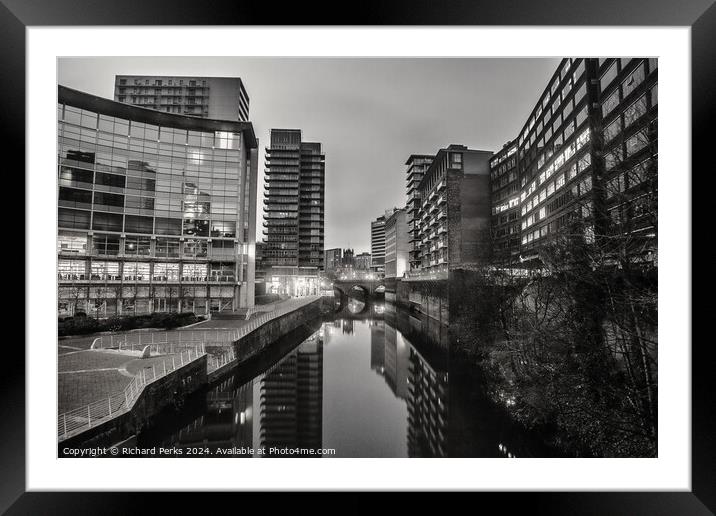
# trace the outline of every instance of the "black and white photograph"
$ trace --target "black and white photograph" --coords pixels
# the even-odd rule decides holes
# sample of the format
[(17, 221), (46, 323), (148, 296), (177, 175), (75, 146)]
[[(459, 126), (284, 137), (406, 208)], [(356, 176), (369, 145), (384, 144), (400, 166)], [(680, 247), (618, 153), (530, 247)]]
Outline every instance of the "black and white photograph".
[(138, 10), (71, 0), (0, 1), (13, 18), (1, 18), (7, 79), (0, 99), (7, 149), (24, 160), (25, 202), (25, 347), (6, 346), (0, 457), (8, 476), (0, 482), (0, 514), (142, 514), (156, 509), (150, 493), (160, 492), (167, 513), (218, 510), (220, 494), (237, 510), (254, 501), (271, 507), (274, 492), (349, 492), (348, 507), (364, 513), (380, 503), (361, 497), (374, 491), (470, 493), (540, 514), (706, 514), (716, 503), (709, 493), (714, 461), (708, 339), (692, 337), (692, 309), (692, 266), (692, 222), (692, 208), (709, 204), (692, 200), (692, 171), (703, 168), (713, 83), (715, 7), (689, 0), (678, 9), (636, 0), (598, 5), (464, 5), (429, 6), (420, 0), (401, 11), (366, 4), (346, 19), (307, 5), (289, 7), (209, 4), (160, 9), (152, 0)]
[(61, 58), (57, 65), (57, 197), (58, 453), (60, 457), (432, 457), (654, 457), (658, 456), (658, 75), (658, 57), (542, 58)]

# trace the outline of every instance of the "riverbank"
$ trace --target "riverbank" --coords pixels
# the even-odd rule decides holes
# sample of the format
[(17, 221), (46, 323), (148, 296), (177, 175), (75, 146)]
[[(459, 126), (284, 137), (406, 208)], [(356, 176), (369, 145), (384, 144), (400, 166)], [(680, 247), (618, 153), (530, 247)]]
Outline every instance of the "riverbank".
[[(86, 417), (86, 427), (68, 435), (63, 429), (61, 420), (58, 430), (61, 441), (71, 438), (72, 443), (62, 443), (64, 446), (110, 445), (114, 442), (125, 439), (167, 406), (181, 404), (184, 397), (213, 381), (216, 381), (239, 365), (271, 348), (272, 343), (304, 322), (319, 315), (321, 298), (315, 297), (295, 299), (281, 304), (274, 311), (261, 314), (231, 328), (213, 328), (202, 330), (196, 326), (191, 330), (176, 330), (172, 332), (163, 332), (163, 338), (156, 337), (156, 332), (150, 333), (154, 343), (142, 343), (143, 332), (126, 333), (114, 339), (105, 339), (106, 343), (94, 342), (95, 349), (64, 352), (64, 361), (90, 363), (91, 367), (71, 366), (66, 373), (105, 377), (103, 396), (108, 389), (116, 391), (121, 387), (121, 376), (127, 377), (130, 370), (140, 368), (144, 370), (150, 366), (140, 358), (132, 356), (140, 347), (163, 346), (178, 345), (184, 350), (195, 347), (192, 362), (202, 363), (200, 367), (195, 367), (188, 371), (174, 370), (155, 378), (167, 377), (162, 386), (153, 384), (137, 393), (132, 405), (126, 404), (112, 414), (112, 402), (105, 403), (109, 409), (101, 420), (92, 421), (91, 409)], [(215, 359), (228, 352), (234, 355), (233, 360), (224, 362), (219, 368)], [(206, 356), (207, 342), (222, 342), (214, 351), (215, 355)], [(173, 357), (171, 352), (149, 360), (165, 360)], [(95, 382), (85, 382), (86, 391), (96, 387)], [(76, 401), (88, 399), (84, 396), (69, 396)], [(73, 420), (80, 416), (75, 408)], [(107, 348), (114, 343), (118, 343), (116, 348)], [(140, 406), (143, 410), (135, 410), (135, 405)], [(183, 388), (176, 389), (177, 381)], [(130, 340), (137, 339), (139, 346)], [(156, 365), (153, 372), (156, 376)], [(192, 377), (188, 382), (187, 375)]]

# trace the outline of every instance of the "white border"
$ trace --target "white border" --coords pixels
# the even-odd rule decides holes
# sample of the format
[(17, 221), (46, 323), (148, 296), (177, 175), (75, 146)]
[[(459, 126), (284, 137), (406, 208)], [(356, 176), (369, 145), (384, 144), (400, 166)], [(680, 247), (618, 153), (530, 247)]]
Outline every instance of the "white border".
[[(690, 147), (690, 29), (685, 27), (661, 28), (344, 28), (88, 28), (30, 27), (27, 33), (27, 187), (27, 266), (27, 490), (153, 490), (314, 489), (607, 490), (690, 490), (690, 359), (691, 355), (690, 308)], [(162, 460), (140, 459), (56, 459), (56, 410), (52, 403), (56, 394), (55, 257), (56, 184), (55, 178), (56, 57), (91, 55), (96, 56), (139, 55), (356, 56), (596, 56), (658, 56), (660, 108), (660, 273), (659, 320), (660, 325), (659, 459), (333, 459), (320, 461), (288, 459), (241, 461), (204, 459)], [(545, 85), (534, 85), (535, 102)]]

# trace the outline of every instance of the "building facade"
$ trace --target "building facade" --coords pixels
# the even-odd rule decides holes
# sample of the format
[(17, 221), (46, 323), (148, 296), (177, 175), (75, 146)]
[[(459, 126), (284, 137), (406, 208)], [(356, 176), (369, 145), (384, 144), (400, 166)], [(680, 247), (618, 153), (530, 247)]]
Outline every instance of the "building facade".
[(371, 269), (376, 272), (384, 272), (385, 260), (385, 215), (381, 215), (375, 220), (371, 222)]
[(385, 278), (402, 277), (405, 272), (409, 269), (409, 242), (410, 238), (408, 226), (406, 209), (396, 209), (386, 220), (385, 225)]
[[(646, 260), (656, 259), (657, 173), (658, 64), (656, 59), (620, 59), (608, 58), (568, 59), (562, 60), (516, 139), (496, 155), (491, 162), (492, 215), (493, 244), (496, 262), (540, 266), (543, 262), (540, 254), (544, 247), (560, 239), (577, 239), (588, 244), (595, 243), (595, 238), (603, 240), (605, 252), (618, 241)], [(517, 219), (519, 222), (519, 242), (515, 239)]]
[(419, 247), (419, 265), (415, 270), (415, 276), (433, 276), (439, 279), (445, 277), (451, 268), (487, 265), (491, 257), (489, 161), (493, 152), (469, 149), (462, 145), (452, 145), (439, 150), (418, 186), (420, 206), (415, 215)]
[(354, 259), (355, 269), (358, 271), (363, 271), (365, 272), (370, 271), (371, 261), (371, 254), (366, 252), (362, 252), (364, 253), (357, 254)]
[(420, 205), (420, 199), (418, 187), (423, 177), (433, 160), (435, 156), (429, 155), (413, 154), (407, 160), (405, 164), (407, 166), (406, 175), (407, 189), (406, 218), (409, 234), (409, 265), (410, 269), (416, 269), (420, 267), (420, 244), (417, 237), (418, 229), (415, 217)]
[(249, 121), (249, 98), (241, 78), (217, 77), (151, 76), (137, 75), (116, 75), (115, 80), (114, 100), (120, 102), (164, 112), (219, 120), (242, 121)]
[[(273, 277), (284, 277), (290, 282), (291, 271), (296, 271), (299, 276), (308, 278), (314, 276), (315, 280), (309, 280), (309, 290), (317, 288), (317, 273), (324, 268), (324, 220), (325, 156), (322, 152), (320, 143), (302, 142), (301, 130), (287, 129), (271, 129), (270, 146), (266, 150), (264, 212), (265, 240), (264, 261), (267, 266), (280, 269), (281, 274), (269, 274)], [(287, 284), (271, 286), (278, 293), (288, 293), (296, 289)]]
[(255, 219), (257, 172), (257, 143), (251, 123), (211, 120), (146, 110), (59, 86), (58, 93), (58, 304), (60, 316), (82, 312), (99, 317), (167, 311), (190, 311), (203, 315), (212, 311), (229, 311), (253, 305), (255, 282)]
[(340, 268), (342, 264), (342, 248), (334, 248), (333, 249), (329, 249), (324, 252), (324, 271), (329, 272), (334, 271)]
[(490, 159), (490, 179), (492, 214), (493, 263), (508, 264), (519, 262), (521, 228), (520, 227), (521, 219), (519, 202), (520, 184), (519, 172), (517, 165), (517, 142), (508, 142)]
[(353, 269), (355, 265), (354, 255), (354, 251), (351, 247), (343, 250), (342, 267), (345, 269)]

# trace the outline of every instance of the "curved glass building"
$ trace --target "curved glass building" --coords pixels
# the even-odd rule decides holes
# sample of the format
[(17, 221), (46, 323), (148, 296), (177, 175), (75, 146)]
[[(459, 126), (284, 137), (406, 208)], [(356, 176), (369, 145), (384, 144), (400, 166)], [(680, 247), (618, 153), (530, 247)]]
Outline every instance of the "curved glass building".
[(58, 86), (58, 310), (60, 316), (82, 312), (98, 317), (172, 311), (206, 314), (213, 311), (230, 311), (253, 305), (254, 296), (257, 160), (257, 141), (251, 123), (204, 119), (143, 109)]

